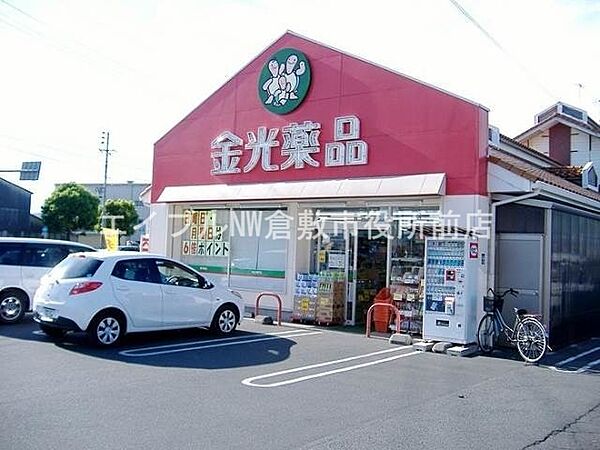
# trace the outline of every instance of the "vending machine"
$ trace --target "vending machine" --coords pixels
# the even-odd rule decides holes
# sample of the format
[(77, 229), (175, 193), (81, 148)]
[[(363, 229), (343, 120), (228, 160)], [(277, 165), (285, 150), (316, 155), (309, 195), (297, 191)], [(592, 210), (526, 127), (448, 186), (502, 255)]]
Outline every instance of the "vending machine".
[(459, 344), (467, 344), (476, 342), (478, 286), (479, 246), (478, 242), (467, 239), (426, 238), (425, 265), (425, 299), (423, 323), (423, 337), (428, 340), (441, 341)]

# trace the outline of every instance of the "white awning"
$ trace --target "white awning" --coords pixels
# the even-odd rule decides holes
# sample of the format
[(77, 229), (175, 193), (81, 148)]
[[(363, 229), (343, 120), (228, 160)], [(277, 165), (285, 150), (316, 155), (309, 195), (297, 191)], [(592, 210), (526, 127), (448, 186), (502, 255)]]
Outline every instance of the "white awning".
[(434, 173), (432, 174), (411, 175), (394, 177), (307, 181), (302, 181), (228, 185), (224, 184), (201, 185), (195, 186), (169, 186), (164, 189), (157, 201), (161, 203), (185, 202), (203, 203), (278, 200), (336, 199), (351, 198), (421, 196), (440, 196), (445, 195), (445, 173)]

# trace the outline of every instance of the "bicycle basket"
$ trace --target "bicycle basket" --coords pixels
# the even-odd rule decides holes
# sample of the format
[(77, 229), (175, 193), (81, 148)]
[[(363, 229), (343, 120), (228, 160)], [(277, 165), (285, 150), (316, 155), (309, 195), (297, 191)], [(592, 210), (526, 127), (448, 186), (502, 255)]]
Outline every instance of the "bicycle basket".
[(483, 298), (483, 308), (485, 312), (490, 313), (494, 311), (495, 297), (485, 296)]

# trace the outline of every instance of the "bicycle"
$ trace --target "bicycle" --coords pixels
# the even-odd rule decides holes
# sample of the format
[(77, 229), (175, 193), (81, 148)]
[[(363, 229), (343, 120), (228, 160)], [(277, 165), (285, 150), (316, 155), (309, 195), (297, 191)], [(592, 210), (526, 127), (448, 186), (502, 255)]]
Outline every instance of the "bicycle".
[(511, 288), (501, 294), (497, 294), (490, 287), (488, 295), (491, 291), (492, 296), (486, 295), (484, 299), (484, 309), (486, 313), (479, 323), (477, 335), (479, 348), (485, 355), (492, 352), (500, 334), (503, 333), (509, 342), (516, 344), (520, 356), (528, 363), (538, 362), (544, 355), (548, 348), (546, 331), (542, 323), (532, 315), (528, 315), (526, 310), (514, 308), (515, 322), (512, 329), (504, 320), (501, 313), (505, 296), (509, 293), (516, 297), (519, 292)]

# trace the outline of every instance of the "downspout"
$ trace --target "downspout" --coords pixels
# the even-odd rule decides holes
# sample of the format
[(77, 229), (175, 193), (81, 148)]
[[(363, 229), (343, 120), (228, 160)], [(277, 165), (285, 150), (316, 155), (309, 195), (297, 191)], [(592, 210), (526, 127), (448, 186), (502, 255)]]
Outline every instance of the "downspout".
[(489, 257), (488, 288), (495, 288), (496, 247), (496, 231), (497, 209), (500, 206), (506, 205), (535, 197), (541, 194), (541, 190), (539, 187), (535, 187), (532, 192), (516, 197), (499, 201), (492, 204), (492, 219), (489, 244), (490, 246), (488, 250)]

